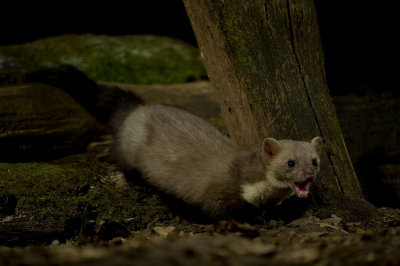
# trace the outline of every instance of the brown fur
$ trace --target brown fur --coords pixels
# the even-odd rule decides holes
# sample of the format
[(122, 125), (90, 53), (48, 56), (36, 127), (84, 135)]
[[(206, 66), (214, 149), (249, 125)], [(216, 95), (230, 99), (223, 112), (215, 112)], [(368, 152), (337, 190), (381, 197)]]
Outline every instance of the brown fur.
[[(304, 174), (310, 167), (310, 158), (319, 157), (314, 144), (308, 142), (267, 140), (262, 148), (255, 151), (242, 151), (229, 139), (203, 120), (187, 112), (170, 107), (159, 105), (142, 105), (128, 115), (117, 132), (116, 153), (122, 166), (126, 169), (134, 168), (140, 170), (147, 181), (168, 194), (180, 198), (186, 202), (200, 207), (205, 213), (213, 217), (227, 216), (233, 210), (242, 208), (248, 203), (258, 206), (268, 202), (278, 203), (293, 194), (293, 181), (302, 182)], [(294, 171), (288, 171), (286, 166), (288, 158), (297, 160), (303, 166)], [(314, 166), (315, 174), (319, 171)]]

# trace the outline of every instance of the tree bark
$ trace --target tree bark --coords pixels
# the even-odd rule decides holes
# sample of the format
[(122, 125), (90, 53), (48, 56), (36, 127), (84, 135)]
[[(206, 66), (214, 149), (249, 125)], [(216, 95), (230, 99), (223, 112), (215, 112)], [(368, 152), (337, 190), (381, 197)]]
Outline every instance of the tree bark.
[(361, 190), (345, 145), (333, 104), (330, 97), (324, 70), (323, 55), (319, 33), (316, 11), (312, 0), (289, 0), (285, 1), (275, 0), (268, 1), (264, 0), (241, 1), (237, 0), (183, 0), (198, 42), (206, 69), (220, 101), (221, 110), (231, 136), (240, 145), (246, 147), (261, 145), (263, 139), (267, 137), (299, 139), (308, 141), (319, 134), (324, 140), (325, 145), (322, 157), (321, 173), (314, 187), (314, 197), (318, 202), (327, 204), (341, 201), (345, 198), (363, 199)]

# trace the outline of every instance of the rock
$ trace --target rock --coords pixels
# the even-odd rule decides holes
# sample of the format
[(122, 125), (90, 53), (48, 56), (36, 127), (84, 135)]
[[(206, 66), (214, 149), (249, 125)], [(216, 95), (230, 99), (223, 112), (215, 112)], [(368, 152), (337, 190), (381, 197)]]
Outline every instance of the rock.
[[(83, 239), (93, 239), (108, 240), (118, 237), (127, 237), (133, 232), (146, 229), (149, 223), (157, 218), (165, 220), (172, 219), (172, 216), (168, 209), (153, 192), (139, 187), (132, 187), (128, 186), (120, 187), (115, 184), (112, 177), (108, 178), (110, 171), (104, 164), (78, 157), (71, 163), (0, 163), (0, 244), (9, 246), (34, 244), (51, 243), (56, 239), (60, 242), (64, 242), (81, 234)], [(11, 200), (12, 204), (6, 204)]]
[(31, 71), (57, 64), (66, 64), (74, 66), (93, 79), (99, 81), (112, 81), (128, 83), (161, 83), (168, 84), (199, 80), (207, 76), (202, 63), (198, 49), (180, 40), (165, 37), (145, 35), (131, 36), (108, 36), (87, 34), (85, 35), (67, 35), (42, 39), (31, 43), (19, 45), (0, 47), (0, 84), (9, 83), (13, 80), (20, 80), (25, 68)]
[(31, 71), (27, 66), (23, 66), (18, 63), (16, 59), (3, 56), (4, 57), (0, 57), (0, 85), (15, 84), (24, 82), (25, 78), (28, 76)]
[(41, 84), (33, 83), (28, 84), (14, 85), (4, 86), (0, 87), (0, 147), (1, 145), (0, 161), (42, 160), (48, 158), (54, 158), (75, 152), (81, 152), (85, 150), (87, 144), (96, 134), (103, 127), (68, 95), (57, 88)]
[(16, 164), (0, 163), (0, 194), (6, 203), (10, 198), (15, 200), (15, 204), (5, 212), (0, 212), (0, 245), (22, 245), (38, 243), (50, 243), (55, 239), (64, 239), (72, 236), (78, 228), (74, 228), (77, 223), (81, 223), (82, 215), (82, 209), (85, 197), (90, 189), (91, 185), (96, 183), (97, 176), (105, 171), (96, 165), (83, 162), (71, 164), (56, 165), (41, 163), (26, 163)]

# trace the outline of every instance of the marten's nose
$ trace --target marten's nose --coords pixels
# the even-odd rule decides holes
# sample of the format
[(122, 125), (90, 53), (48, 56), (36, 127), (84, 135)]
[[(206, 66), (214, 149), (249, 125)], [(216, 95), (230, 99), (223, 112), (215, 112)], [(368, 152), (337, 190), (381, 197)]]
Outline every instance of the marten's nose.
[(314, 174), (306, 174), (305, 177), (308, 182), (309, 182), (313, 181), (314, 177)]

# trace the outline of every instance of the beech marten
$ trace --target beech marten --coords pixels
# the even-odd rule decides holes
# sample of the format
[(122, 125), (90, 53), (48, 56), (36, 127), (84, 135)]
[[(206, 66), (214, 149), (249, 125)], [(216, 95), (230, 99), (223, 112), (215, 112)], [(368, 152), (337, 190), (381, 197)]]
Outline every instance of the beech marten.
[(321, 137), (315, 137), (309, 142), (266, 138), (255, 150), (242, 150), (234, 142), (202, 119), (182, 110), (166, 106), (144, 104), (142, 100), (127, 92), (98, 85), (73, 67), (65, 66), (40, 71), (27, 78), (31, 81), (38, 81), (59, 87), (68, 93), (84, 106), (102, 122), (109, 122), (114, 131), (115, 139), (115, 157), (123, 170), (139, 170), (146, 181), (160, 190), (193, 205), (200, 207), (205, 214), (217, 218), (223, 218), (249, 204), (259, 207), (264, 204), (278, 204), (292, 195), (302, 198), (307, 197), (311, 183), (319, 172), (320, 154), (323, 146)]
[(207, 214), (212, 217), (225, 217), (249, 203), (257, 207), (266, 204), (279, 204), (287, 198), (293, 195), (302, 198), (307, 197), (311, 183), (319, 171), (320, 155), (322, 147), (322, 138), (316, 137), (309, 142), (289, 140), (276, 140), (272, 138), (266, 138), (258, 149), (252, 150), (242, 150), (230, 139), (202, 119), (182, 110), (162, 105), (141, 105), (130, 111), (116, 130), (116, 142), (115, 149), (119, 164), (125, 170), (136, 169), (142, 172), (144, 179), (163, 192), (181, 199), (186, 202), (198, 206)]

